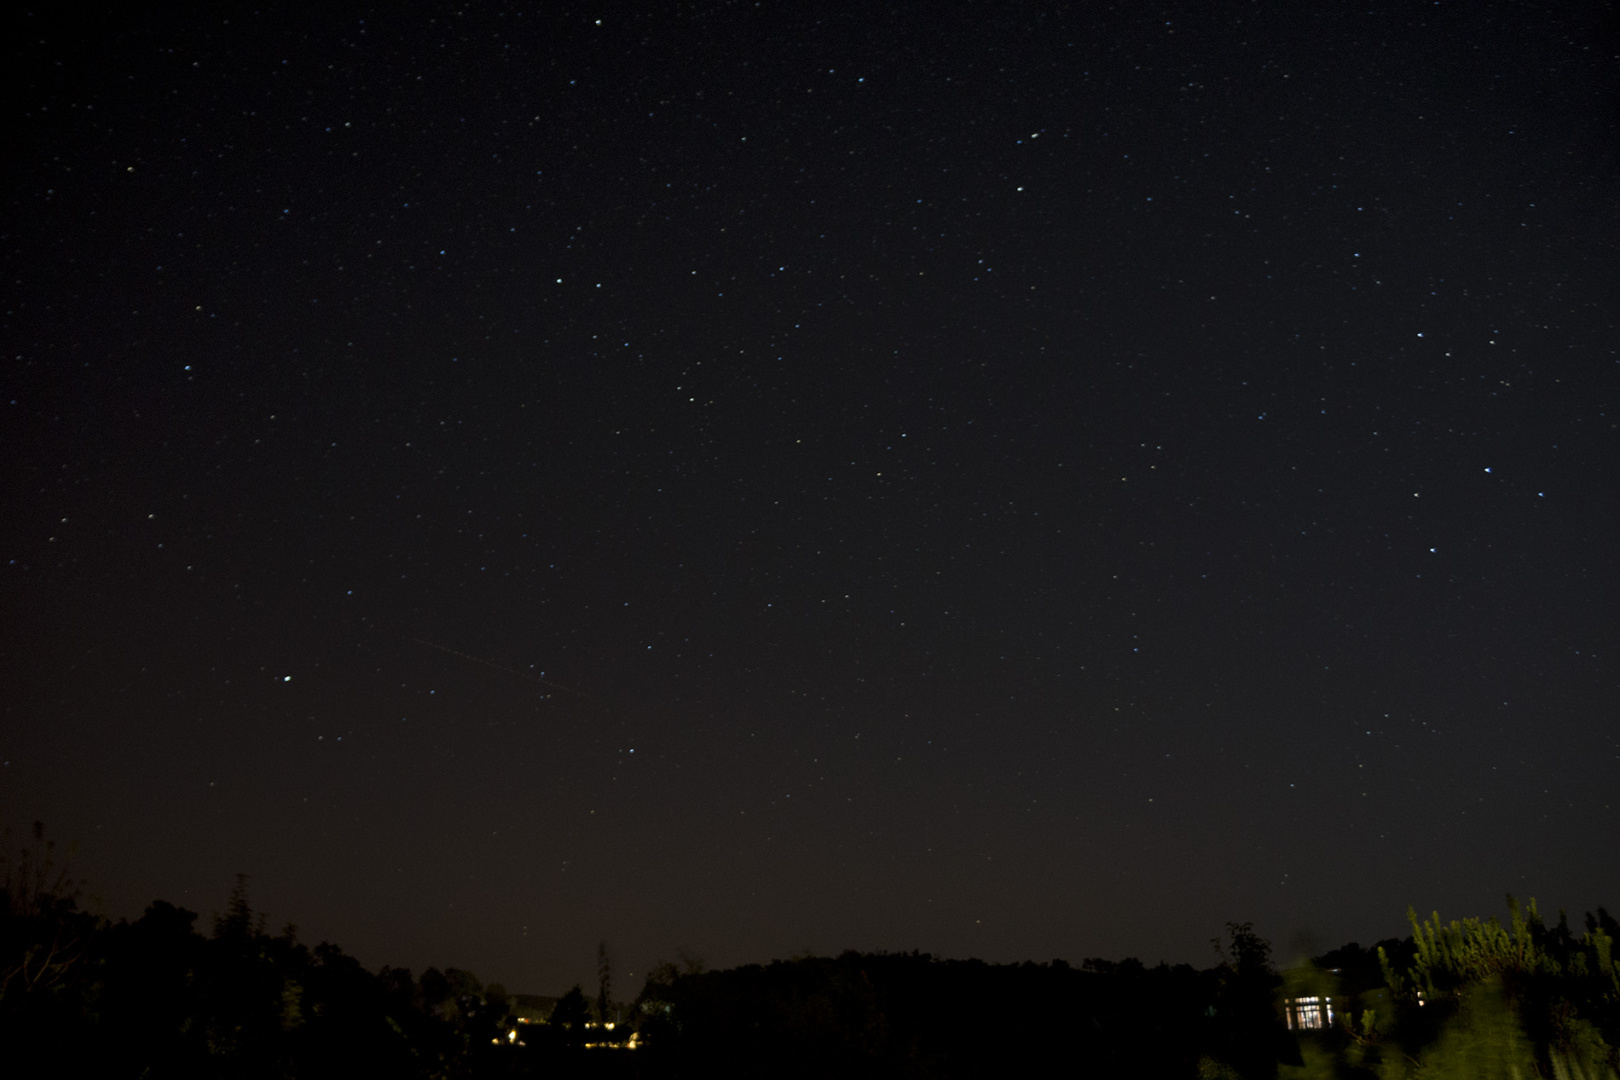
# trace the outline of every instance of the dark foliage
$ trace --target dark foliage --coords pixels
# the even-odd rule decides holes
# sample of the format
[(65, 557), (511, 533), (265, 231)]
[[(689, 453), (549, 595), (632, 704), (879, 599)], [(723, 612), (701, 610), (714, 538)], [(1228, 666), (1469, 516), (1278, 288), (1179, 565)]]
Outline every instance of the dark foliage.
[(716, 972), (677, 973), (668, 967), (650, 983), (640, 1003), (648, 1061), (669, 1076), (900, 1077), (933, 1078), (1045, 1074), (1054, 1062), (1065, 1062), (1065, 1070), (1089, 1077), (1191, 1077), (1227, 1022), (1209, 1008), (1220, 992), (1219, 975), (1182, 966), (1147, 969), (1139, 962), (1090, 961), (1080, 970), (1065, 963), (1008, 965), (942, 960), (919, 954), (850, 954), (832, 958), (810, 958)]
[(469, 974), (427, 972), (419, 983), (397, 968), (373, 974), (332, 944), (304, 947), (291, 927), (272, 937), (249, 905), (245, 881), (239, 880), (226, 913), (216, 919), (207, 938), (196, 930), (196, 914), (158, 900), (135, 922), (108, 923), (79, 909), (73, 895), (59, 895), (39, 886), (38, 870), (45, 860), (34, 857), (23, 875), (13, 863), (0, 902), (0, 1038), (12, 1059), (49, 1063), (55, 1075), (249, 1078), (382, 1076), (431, 1078), (502, 1074), (488, 1066), (505, 1013), (504, 1002), (487, 999)]
[[(696, 961), (658, 967), (632, 1009), (633, 1022), (605, 1026), (611, 1003), (603, 975), (594, 1008), (579, 985), (557, 1000), (510, 995), (459, 969), (369, 972), (335, 945), (304, 946), (291, 926), (273, 936), (249, 903), (245, 878), (204, 937), (194, 913), (157, 900), (137, 921), (112, 924), (80, 910), (72, 884), (37, 826), (21, 860), (8, 861), (0, 901), (0, 1040), (13, 1060), (47, 1062), (52, 1074), (192, 1078), (379, 1077), (425, 1080), (551, 1078), (893, 1077), (920, 1080), (1059, 1073), (1095, 1078), (1282, 1080), (1509, 1075), (1615, 1077), (1620, 1043), (1620, 966), (1613, 955), (1616, 922), (1600, 908), (1582, 937), (1511, 903), (1511, 922), (1413, 923), (1414, 937), (1365, 949), (1351, 943), (1282, 976), (1271, 965), (1270, 946), (1247, 924), (1229, 924), (1215, 968), (1146, 967), (1139, 961), (997, 965), (912, 954), (845, 954), (706, 972)], [(1293, 1035), (1283, 1021), (1286, 1000), (1333, 1000), (1334, 1023)]]

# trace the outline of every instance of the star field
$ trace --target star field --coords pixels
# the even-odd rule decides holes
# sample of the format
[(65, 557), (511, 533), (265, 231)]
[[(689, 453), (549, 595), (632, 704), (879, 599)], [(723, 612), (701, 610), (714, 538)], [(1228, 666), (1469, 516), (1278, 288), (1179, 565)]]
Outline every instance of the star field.
[(1612, 19), (1514, 4), (997, 9), (974, 3), (862, 12), (706, 3), (629, 6), (11, 17), (12, 144), (7, 177), (0, 808), (81, 843), (81, 867), (110, 913), (134, 915), (156, 895), (209, 912), (246, 871), (258, 905), (377, 964), (454, 965), (539, 993), (586, 979), (606, 938), (628, 984), (680, 947), (720, 965), (855, 947), (1011, 959), (1098, 956), (1200, 961), (1226, 920), (1253, 920), (1281, 949), (1398, 934), (1405, 908), (1492, 912), (1508, 889), (1576, 910), (1616, 904), (1615, 669), (1617, 88)]

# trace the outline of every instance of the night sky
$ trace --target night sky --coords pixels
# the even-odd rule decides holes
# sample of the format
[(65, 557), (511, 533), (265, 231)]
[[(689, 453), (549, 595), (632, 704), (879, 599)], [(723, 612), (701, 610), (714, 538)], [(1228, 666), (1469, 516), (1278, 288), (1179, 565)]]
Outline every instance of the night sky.
[(1402, 933), (1407, 904), (1451, 917), (1498, 913), (1508, 890), (1578, 914), (1620, 900), (1620, 769), (1615, 552), (1620, 548), (1620, 33), (1602, 4), (761, 4), (679, 3), (81, 10), (7, 17), (0, 538), (0, 813), (15, 834), (36, 817), (78, 854), (95, 910), (132, 918), (157, 896), (210, 915), (247, 872), (255, 906), (371, 964), (459, 966), (520, 992), (594, 985), (597, 942), (608, 941), (621, 997), (680, 948), (716, 967), (857, 947), (1001, 960), (1102, 957), (1214, 963), (1209, 938), (1246, 919), (1289, 956)]

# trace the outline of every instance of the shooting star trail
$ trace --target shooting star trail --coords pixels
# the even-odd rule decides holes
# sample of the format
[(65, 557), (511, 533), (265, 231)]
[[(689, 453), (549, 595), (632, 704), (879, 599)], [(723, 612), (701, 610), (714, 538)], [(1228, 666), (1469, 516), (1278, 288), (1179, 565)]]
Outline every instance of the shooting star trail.
[(417, 637), (410, 637), (406, 639), (470, 662), (479, 664), (507, 674), (538, 683), (583, 698), (590, 699), (591, 695), (504, 665)]

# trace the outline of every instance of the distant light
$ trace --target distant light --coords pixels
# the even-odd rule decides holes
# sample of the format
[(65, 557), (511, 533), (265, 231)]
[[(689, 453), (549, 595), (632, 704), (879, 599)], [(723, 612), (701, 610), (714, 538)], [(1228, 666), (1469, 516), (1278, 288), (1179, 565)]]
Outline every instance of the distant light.
[(284, 676), (283, 679), (284, 682), (290, 682), (291, 680), (291, 676)]

